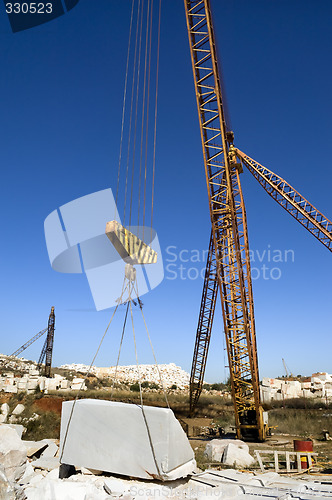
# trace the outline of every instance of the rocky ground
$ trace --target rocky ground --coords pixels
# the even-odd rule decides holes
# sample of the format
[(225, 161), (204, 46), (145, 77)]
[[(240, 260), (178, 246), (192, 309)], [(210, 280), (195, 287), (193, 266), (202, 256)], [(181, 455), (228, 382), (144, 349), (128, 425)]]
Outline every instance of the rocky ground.
[[(332, 498), (332, 483), (328, 476), (306, 476), (300, 475), (283, 476), (270, 471), (263, 474), (255, 466), (255, 461), (249, 452), (248, 444), (232, 439), (205, 440), (205, 456), (213, 465), (206, 471), (195, 470), (188, 478), (167, 482), (138, 480), (133, 478), (117, 476), (100, 471), (94, 471), (81, 467), (73, 468), (71, 476), (60, 479), (60, 462), (58, 440), (48, 439), (37, 441), (21, 440), (19, 428), (4, 423), (0, 427), (0, 500), (106, 500), (110, 499), (133, 500), (153, 500), (161, 498), (204, 500), (211, 498), (223, 500), (242, 498), (255, 500), (257, 497), (282, 500), (294, 498), (306, 500), (313, 499)], [(235, 465), (242, 468), (247, 465), (252, 471), (242, 472), (228, 468)]]

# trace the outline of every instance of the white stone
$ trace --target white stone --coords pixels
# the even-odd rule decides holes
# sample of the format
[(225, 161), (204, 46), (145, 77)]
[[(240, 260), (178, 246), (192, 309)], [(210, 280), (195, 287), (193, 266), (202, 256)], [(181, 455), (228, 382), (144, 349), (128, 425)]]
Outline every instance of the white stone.
[(44, 391), (45, 389), (45, 378), (40, 378), (38, 381), (39, 387), (41, 391)]
[(17, 382), (17, 386), (18, 390), (23, 391), (21, 390), (25, 390), (27, 386), (27, 382), (25, 381), (21, 381), (21, 380)]
[(49, 472), (48, 473), (46, 477), (48, 479), (59, 479), (59, 467), (58, 467), (54, 469)]
[(29, 372), (30, 375), (33, 376), (39, 376), (39, 371), (35, 369), (30, 369)]
[(48, 446), (48, 443), (43, 440), (39, 441), (24, 441), (23, 439), (22, 443), (26, 446), (26, 452), (28, 457), (32, 457), (34, 455), (38, 452), (44, 449)]
[(18, 389), (17, 386), (16, 386), (9, 385), (4, 388), (4, 392), (9, 393), (18, 393)]
[(9, 413), (9, 405), (7, 403), (3, 403), (1, 406), (1, 414), (7, 417)]
[(33, 485), (25, 488), (25, 493), (28, 500), (109, 500), (110, 498), (106, 492), (98, 488), (93, 484), (88, 484), (70, 481), (68, 480), (50, 479), (46, 478)]
[(17, 433), (13, 428), (8, 425), (2, 424), (0, 427), (0, 464), (4, 469), (7, 476), (9, 480), (13, 480), (15, 476), (16, 469), (22, 465), (26, 460), (26, 449)]
[(20, 439), (21, 438), (24, 431), (26, 430), (24, 426), (20, 424), (6, 424), (6, 426), (10, 427), (16, 431), (16, 432)]
[[(157, 478), (168, 480), (187, 476), (193, 471), (196, 465), (192, 448), (181, 426), (170, 409), (144, 406), (144, 414), (140, 406), (132, 404), (98, 400), (78, 400), (73, 411), (65, 445), (63, 445), (73, 401), (63, 402), (62, 409), (60, 440), (60, 455), (63, 463), (85, 468), (102, 470), (119, 474), (148, 479)], [(148, 425), (145, 424), (144, 416)]]
[(27, 382), (26, 389), (30, 391), (31, 391), (36, 389), (38, 385), (38, 380), (36, 379), (31, 379)]
[(226, 447), (230, 443), (248, 453), (249, 453), (249, 446), (241, 440), (229, 439), (213, 439), (207, 443), (205, 448), (204, 455), (212, 462), (221, 462), (224, 451)]
[(110, 495), (112, 495), (121, 496), (128, 491), (129, 491), (128, 484), (121, 480), (113, 478), (106, 478), (104, 482), (104, 487), (106, 492)]
[(24, 480), (31, 478), (34, 474), (34, 469), (30, 463), (29, 462), (26, 464), (26, 468), (24, 473), (21, 479), (21, 483), (23, 479)]
[(15, 500), (16, 496), (14, 490), (7, 477), (4, 471), (0, 469), (0, 499), (3, 500)]
[(225, 448), (222, 459), (223, 464), (240, 468), (245, 467), (250, 467), (256, 460), (245, 450), (231, 443), (229, 443)]
[(48, 379), (48, 377), (45, 381), (45, 389), (53, 391), (57, 390), (59, 388), (60, 382), (58, 379)]
[(42, 469), (50, 471), (54, 469), (59, 467), (59, 459), (56, 457), (40, 457), (40, 458), (32, 462), (33, 467)]
[(55, 457), (57, 453), (59, 448), (58, 447), (55, 443), (55, 442), (47, 440), (48, 442), (47, 444), (47, 448), (42, 452), (41, 457)]
[(15, 408), (12, 413), (12, 415), (19, 415), (24, 412), (25, 406), (22, 404), (18, 404)]

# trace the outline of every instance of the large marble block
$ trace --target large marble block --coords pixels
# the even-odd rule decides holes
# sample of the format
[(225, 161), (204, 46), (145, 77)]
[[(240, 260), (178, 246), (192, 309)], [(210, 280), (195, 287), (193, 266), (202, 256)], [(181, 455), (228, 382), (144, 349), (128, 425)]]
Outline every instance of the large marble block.
[(64, 402), (62, 406), (60, 441), (60, 451), (61, 463), (147, 479), (171, 480), (186, 476), (194, 471), (196, 465), (193, 451), (181, 426), (170, 409), (144, 406), (144, 414), (140, 405), (98, 400), (77, 400), (74, 408), (65, 443), (64, 440), (70, 415), (74, 401)]

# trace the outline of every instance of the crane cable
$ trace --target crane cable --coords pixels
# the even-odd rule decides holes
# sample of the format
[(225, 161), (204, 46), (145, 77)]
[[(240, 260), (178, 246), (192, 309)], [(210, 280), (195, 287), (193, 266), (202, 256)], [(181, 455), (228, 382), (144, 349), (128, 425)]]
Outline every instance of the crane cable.
[[(156, 148), (156, 137), (157, 125), (158, 103), (158, 95), (159, 73), (160, 46), (161, 19), (161, 0), (159, 0), (159, 11), (158, 24), (157, 47), (157, 51), (156, 74), (156, 80), (155, 103), (154, 127), (153, 146), (152, 171), (152, 178), (151, 201), (151, 230), (150, 241), (152, 241), (153, 216), (154, 200), (154, 194), (155, 172)], [(144, 219), (143, 221), (143, 228), (144, 226)]]
[[(139, 305), (143, 320), (147, 334), (151, 349), (153, 355), (159, 378), (160, 384), (162, 388), (163, 392), (166, 402), (168, 408), (171, 408), (170, 407), (167, 396), (162, 377), (156, 357), (154, 350), (149, 332), (145, 318), (143, 310), (143, 308), (140, 302), (139, 301)], [(138, 287), (137, 280), (136, 281), (136, 289), (134, 284), (134, 291), (135, 289), (137, 299), (139, 299)]]
[(144, 0), (143, 0), (142, 5), (142, 9), (140, 17), (141, 18), (140, 22), (139, 43), (138, 59), (137, 72), (136, 91), (135, 112), (134, 131), (133, 144), (132, 161), (131, 184), (130, 207), (129, 222), (129, 226), (131, 223), (132, 204), (133, 198), (134, 180), (135, 164), (136, 146), (137, 132), (138, 110), (139, 95), (140, 83), (141, 65), (142, 39), (143, 21), (144, 5)]
[(130, 311), (136, 360), (139, 387), (140, 393), (140, 406), (153, 458), (158, 475), (161, 476), (161, 472), (158, 463), (149, 426), (147, 418), (144, 409), (141, 379), (138, 357), (136, 338), (133, 314), (132, 301), (133, 303), (132, 292), (134, 290), (141, 310), (149, 340), (157, 368), (168, 409), (170, 409), (168, 401), (155, 355), (142, 308), (141, 304), (139, 300), (136, 276), (132, 282), (125, 277), (123, 283), (121, 295), (115, 308), (111, 318), (101, 339), (98, 347), (89, 367), (71, 408), (66, 428), (60, 456), (60, 464), (62, 460), (68, 435), (70, 425), (72, 421), (73, 413), (80, 394), (89, 375), (96, 358), (101, 348), (103, 341), (126, 291), (128, 290), (128, 295), (126, 312), (123, 325), (115, 375), (113, 381), (111, 392), (111, 400), (112, 398), (120, 355), (127, 319), (129, 307)]
[[(141, 183), (142, 173), (143, 145), (144, 133), (145, 111), (146, 82), (148, 79), (147, 87), (146, 112), (146, 127), (145, 131), (146, 147), (146, 154), (147, 154), (148, 129), (149, 113), (149, 99), (150, 87), (151, 65), (151, 51), (152, 29), (152, 20), (153, 4), (153, 0), (151, 2), (151, 10), (150, 7), (150, 0), (148, 0), (147, 13), (147, 21), (145, 43), (145, 52), (144, 75), (143, 92), (142, 115), (141, 132), (140, 155), (139, 181), (138, 194), (138, 225), (139, 227), (140, 213)], [(146, 155), (145, 156), (145, 171), (147, 160)], [(149, 49), (149, 57), (148, 54), (148, 47)], [(148, 70), (146, 69), (148, 64)]]
[[(118, 173), (116, 195), (116, 208), (119, 201), (121, 174), (121, 167), (124, 166), (124, 186), (123, 225), (131, 224), (134, 206), (134, 200), (137, 195), (137, 222), (138, 228), (143, 223), (143, 240), (147, 206), (148, 182), (151, 178), (151, 240), (153, 216), (156, 154), (157, 102), (158, 94), (161, 15), (161, 0), (159, 0), (159, 6), (156, 50), (152, 50), (152, 39), (154, 27), (154, 0), (138, 0), (137, 8), (133, 0), (131, 12), (123, 102)], [(150, 134), (150, 115), (154, 112), (154, 124)], [(127, 135), (127, 147), (126, 158), (123, 153), (124, 141)], [(155, 87), (154, 103), (151, 102), (153, 80)], [(149, 148), (150, 138), (152, 147), (151, 160), (149, 156)], [(156, 68), (154, 78), (152, 79), (152, 68)], [(130, 81), (131, 79), (131, 91), (129, 96)], [(126, 105), (130, 97), (130, 106)], [(135, 167), (139, 161), (139, 170)], [(151, 161), (151, 170), (147, 168)], [(136, 186), (138, 186), (138, 193), (136, 193)], [(128, 76), (132, 71), (132, 77)]]
[(68, 421), (66, 427), (60, 458), (60, 462), (61, 462), (63, 455), (70, 425), (75, 407), (80, 394), (82, 391), (85, 383), (87, 379), (90, 374), (92, 367), (99, 352), (106, 335), (112, 322), (116, 312), (128, 287), (128, 283), (125, 287), (126, 282), (126, 278), (124, 278), (121, 295), (111, 317), (109, 322), (101, 339), (96, 352), (92, 360), (84, 378), (78, 391), (71, 409)]
[(133, 335), (135, 349), (135, 353), (137, 368), (138, 378), (140, 393), (140, 397), (142, 414), (146, 428), (150, 446), (154, 462), (159, 476), (161, 475), (156, 456), (153, 444), (153, 442), (148, 423), (145, 413), (144, 409), (142, 391), (140, 374), (139, 367), (137, 351), (136, 339), (135, 332), (132, 308), (131, 301), (131, 299), (129, 303), (130, 305), (131, 319), (132, 323)]
[(135, 80), (136, 70), (137, 52), (138, 40), (140, 13), (140, 8), (141, 0), (138, 0), (137, 17), (136, 27), (135, 46), (134, 52), (133, 73), (132, 80), (131, 97), (129, 119), (128, 142), (127, 151), (126, 168), (125, 183), (124, 206), (123, 224), (125, 224), (126, 206), (127, 200), (128, 178), (129, 169), (130, 151), (131, 136), (132, 122), (133, 106), (134, 100), (134, 94)]
[[(125, 77), (124, 94), (123, 99), (122, 112), (121, 129), (120, 144), (119, 157), (118, 168), (117, 185), (116, 192), (115, 209), (115, 213), (117, 205), (119, 189), (120, 175), (121, 166), (122, 152), (123, 134), (124, 130), (125, 112), (126, 106), (127, 86), (128, 82), (129, 62), (130, 55), (131, 39), (133, 19), (134, 5), (135, 0), (132, 0), (131, 16), (130, 21), (129, 35), (128, 44), (127, 57)], [(114, 220), (116, 216), (116, 212), (114, 218)]]

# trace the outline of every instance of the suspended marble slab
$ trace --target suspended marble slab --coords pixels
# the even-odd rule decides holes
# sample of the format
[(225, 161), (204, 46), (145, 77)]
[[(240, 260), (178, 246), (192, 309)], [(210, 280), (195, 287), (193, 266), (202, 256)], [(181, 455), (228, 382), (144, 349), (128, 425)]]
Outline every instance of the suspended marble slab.
[(128, 263), (133, 265), (140, 264), (152, 264), (157, 262), (157, 253), (141, 239), (123, 226), (115, 220), (106, 223), (106, 234), (109, 239), (123, 260)]

